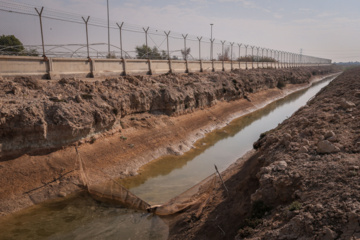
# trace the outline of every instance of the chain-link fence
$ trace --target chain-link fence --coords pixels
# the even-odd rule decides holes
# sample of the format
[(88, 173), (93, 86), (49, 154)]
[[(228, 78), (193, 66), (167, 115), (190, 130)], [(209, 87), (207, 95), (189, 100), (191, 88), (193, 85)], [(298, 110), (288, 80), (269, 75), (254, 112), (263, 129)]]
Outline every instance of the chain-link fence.
[(179, 33), (172, 31), (166, 31), (147, 26), (143, 27), (123, 22), (112, 22), (108, 25), (106, 20), (78, 14), (60, 11), (55, 9), (5, 0), (0, 1), (1, 19), (7, 21), (1, 21), (0, 25), (4, 27), (17, 27), (30, 43), (34, 41), (34, 45), (16, 46), (8, 46), (0, 45), (0, 55), (17, 55), (79, 58), (87, 57), (92, 58), (123, 58), (191, 60), (221, 60), (226, 61), (231, 60), (249, 62), (266, 62), (301, 63), (331, 63), (331, 60), (249, 45), (247, 44), (224, 41), (212, 38)]

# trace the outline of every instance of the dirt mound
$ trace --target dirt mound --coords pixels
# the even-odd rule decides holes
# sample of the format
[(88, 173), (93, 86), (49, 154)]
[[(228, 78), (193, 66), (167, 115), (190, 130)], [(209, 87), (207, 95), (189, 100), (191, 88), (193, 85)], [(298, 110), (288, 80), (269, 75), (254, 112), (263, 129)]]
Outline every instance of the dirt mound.
[(192, 218), (191, 212), (180, 215), (172, 226), (172, 239), (181, 239), (188, 235), (192, 239), (332, 239), (360, 239), (360, 171), (360, 68), (355, 68), (347, 71), (332, 82), (303, 107), (276, 128), (262, 135), (254, 145), (256, 152), (246, 160), (236, 173), (228, 177), (226, 184), (230, 193), (228, 197), (220, 187), (207, 207), (207, 211), (198, 219)]
[(46, 154), (51, 151), (85, 138), (117, 128), (122, 128), (121, 120), (124, 116), (146, 112), (156, 114), (178, 115), (214, 105), (218, 101), (226, 101), (244, 98), (250, 93), (290, 83), (307, 83), (312, 75), (327, 74), (335, 71), (333, 67), (310, 68), (278, 69), (261, 69), (257, 70), (211, 73), (169, 74), (154, 76), (127, 76), (109, 79), (102, 81), (71, 79), (62, 79), (58, 81), (37, 80), (27, 77), (0, 80), (0, 161), (15, 158), (25, 153), (40, 154)]

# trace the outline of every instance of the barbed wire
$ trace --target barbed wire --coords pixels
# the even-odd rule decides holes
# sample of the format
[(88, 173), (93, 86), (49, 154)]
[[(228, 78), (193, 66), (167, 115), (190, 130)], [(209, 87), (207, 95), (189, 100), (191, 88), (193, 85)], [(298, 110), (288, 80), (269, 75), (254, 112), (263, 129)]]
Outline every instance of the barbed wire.
[[(169, 32), (157, 28), (149, 27), (144, 28), (143, 26), (122, 22), (122, 26), (121, 31), (136, 33), (146, 34), (158, 49), (160, 49), (166, 41), (165, 32)], [(0, 11), (11, 13), (34, 16), (38, 17), (38, 14), (35, 10), (35, 8), (39, 10), (43, 7), (27, 3), (22, 3), (11, 0), (0, 0)], [(45, 7), (41, 17), (48, 19), (84, 25), (84, 20), (81, 18), (85, 16), (77, 13), (67, 12), (56, 9)], [(111, 21), (108, 27), (107, 20), (94, 17), (90, 17), (88, 25), (102, 28), (119, 29), (117, 22)], [(230, 41), (225, 44), (219, 40), (214, 40), (211, 44), (211, 38), (201, 37), (201, 43), (209, 44), (217, 46), (230, 46)], [(184, 40), (184, 35), (175, 31), (171, 31), (168, 35), (169, 39)], [(186, 41), (193, 42), (199, 42), (199, 37), (191, 34), (186, 34)], [(247, 46), (248, 49), (257, 48), (256, 46), (248, 44), (240, 44), (242, 45), (234, 44), (235, 47), (239, 46), (239, 48)], [(150, 36), (157, 36), (164, 37), (159, 44)], [(260, 48), (272, 51), (291, 54), (289, 52), (274, 50), (266, 48)], [(63, 44), (60, 45), (55, 46), (57, 47), (73, 46), (70, 44)], [(118, 49), (128, 54), (135, 51), (125, 51), (122, 49)], [(107, 45), (102, 43), (100, 44), (90, 44), (93, 46)], [(301, 55), (301, 56), (315, 59), (316, 58), (311, 56)], [(181, 53), (180, 49), (171, 52)], [(77, 46), (83, 46), (83, 44), (74, 44)], [(317, 58), (324, 60), (330, 60), (328, 59)], [(34, 48), (38, 48), (38, 46), (33, 46)], [(48, 47), (52, 45), (44, 45)], [(63, 54), (62, 52), (57, 54)], [(119, 48), (114, 46), (112, 47)], [(72, 55), (74, 55), (73, 51)]]

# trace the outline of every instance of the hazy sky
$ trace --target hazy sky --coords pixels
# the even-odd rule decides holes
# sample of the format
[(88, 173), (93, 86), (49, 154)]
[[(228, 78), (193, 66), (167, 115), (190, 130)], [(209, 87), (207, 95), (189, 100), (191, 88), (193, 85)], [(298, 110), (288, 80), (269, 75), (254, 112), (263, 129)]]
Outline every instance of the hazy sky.
[[(303, 54), (332, 59), (334, 61), (353, 61), (360, 60), (360, 16), (359, 12), (360, 6), (360, 0), (253, 0), (185, 0), (181, 1), (167, 0), (109, 0), (110, 10), (110, 18), (112, 22), (124, 22), (136, 25), (171, 31), (198, 36), (210, 37), (210, 23), (214, 23), (213, 30), (213, 35), (215, 39), (239, 43), (247, 43), (253, 45), (298, 53), (303, 49)], [(32, 0), (31, 4), (45, 7), (44, 11), (48, 9), (54, 9), (99, 18), (106, 20), (106, 0)], [(14, 34), (21, 37), (24, 44), (40, 44), (40, 38), (30, 30), (31, 26), (39, 29), (37, 19), (27, 20), (27, 27), (21, 26), (22, 16), (15, 18), (13, 14), (0, 12), (0, 34)], [(45, 31), (48, 42), (55, 43), (76, 34), (55, 34), (56, 24), (52, 24)], [(114, 29), (111, 34), (113, 42), (117, 41), (118, 34)], [(107, 42), (107, 35), (105, 30), (102, 41)], [(29, 3), (29, 0), (15, 0), (18, 2)]]

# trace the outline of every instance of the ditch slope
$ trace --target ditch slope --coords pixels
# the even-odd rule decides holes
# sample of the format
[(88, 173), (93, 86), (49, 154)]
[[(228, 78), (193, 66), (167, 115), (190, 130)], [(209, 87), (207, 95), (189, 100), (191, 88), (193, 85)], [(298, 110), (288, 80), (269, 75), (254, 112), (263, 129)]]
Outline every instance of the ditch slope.
[(347, 71), (333, 81), (303, 107), (276, 128), (261, 135), (259, 140), (253, 144), (255, 149), (224, 173), (225, 184), (229, 190), (228, 195), (220, 184), (209, 200), (200, 217), (196, 209), (190, 209), (176, 217), (176, 221), (172, 222), (171, 239), (356, 239), (360, 239), (360, 120), (360, 68), (355, 68)]
[[(333, 73), (339, 70), (333, 67), (312, 67), (310, 68), (276, 69), (263, 69), (230, 72), (186, 74), (172, 74), (153, 76), (128, 76), (109, 79), (62, 79), (58, 81), (39, 80), (26, 77), (11, 79), (0, 79), (0, 210), (0, 214), (3, 215), (52, 198), (61, 197), (83, 188), (78, 172), (77, 155), (74, 146), (78, 146), (79, 153), (89, 169), (96, 169), (108, 177), (123, 177), (135, 174), (139, 167), (160, 156), (168, 154), (180, 154), (190, 149), (195, 141), (211, 130), (223, 126), (232, 118), (253, 110), (288, 93), (307, 86), (314, 77)], [(97, 181), (105, 181), (103, 176)]]

